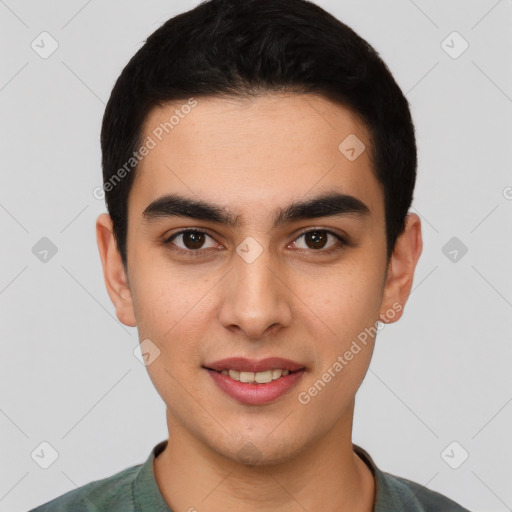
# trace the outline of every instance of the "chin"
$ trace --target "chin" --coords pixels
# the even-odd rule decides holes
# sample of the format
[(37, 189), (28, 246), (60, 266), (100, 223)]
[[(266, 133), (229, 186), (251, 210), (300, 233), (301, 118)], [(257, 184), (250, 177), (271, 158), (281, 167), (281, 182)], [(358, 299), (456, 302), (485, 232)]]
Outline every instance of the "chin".
[(297, 445), (297, 442), (293, 443), (290, 442), (290, 437), (286, 436), (279, 439), (269, 439), (268, 433), (266, 432), (258, 436), (245, 435), (239, 436), (239, 440), (235, 442), (233, 438), (230, 438), (225, 441), (229, 444), (223, 446), (223, 449), (217, 451), (223, 456), (228, 458), (234, 462), (243, 464), (247, 466), (260, 467), (276, 465), (288, 462), (294, 459), (301, 452), (303, 447)]

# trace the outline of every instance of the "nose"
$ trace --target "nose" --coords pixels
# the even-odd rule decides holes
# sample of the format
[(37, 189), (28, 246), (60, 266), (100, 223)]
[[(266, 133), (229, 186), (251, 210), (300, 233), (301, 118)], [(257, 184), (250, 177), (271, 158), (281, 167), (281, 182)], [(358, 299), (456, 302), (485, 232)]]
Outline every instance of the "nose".
[(237, 332), (250, 339), (257, 340), (273, 334), (281, 328), (289, 326), (292, 319), (292, 311), (291, 302), (293, 295), (286, 282), (286, 277), (273, 260), (267, 248), (256, 260), (249, 263), (237, 255), (234, 255), (233, 269), (228, 277), (228, 281), (223, 288), (223, 299), (219, 314), (219, 320), (223, 326), (233, 332)]

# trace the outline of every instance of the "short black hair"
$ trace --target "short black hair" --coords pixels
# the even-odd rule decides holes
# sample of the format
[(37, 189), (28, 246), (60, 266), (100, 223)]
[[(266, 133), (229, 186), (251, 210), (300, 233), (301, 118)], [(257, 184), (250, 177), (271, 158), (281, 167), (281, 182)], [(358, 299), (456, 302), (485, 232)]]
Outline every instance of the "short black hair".
[(374, 173), (384, 192), (387, 250), (388, 260), (391, 255), (397, 238), (403, 231), (415, 184), (417, 159), (414, 129), (407, 101), (387, 67), (373, 47), (346, 25), (315, 4), (306, 0), (209, 0), (199, 4), (193, 9), (169, 19), (151, 35), (126, 65), (115, 84), (105, 110), (101, 133), (102, 165), (106, 205), (113, 222), (114, 234), (125, 268), (127, 264), (126, 240), (127, 236), (128, 198), (137, 166), (134, 154), (142, 145), (143, 125), (152, 109), (172, 101), (201, 97), (226, 96), (243, 97), (273, 92), (314, 93), (347, 108), (363, 122), (370, 135), (370, 155)]

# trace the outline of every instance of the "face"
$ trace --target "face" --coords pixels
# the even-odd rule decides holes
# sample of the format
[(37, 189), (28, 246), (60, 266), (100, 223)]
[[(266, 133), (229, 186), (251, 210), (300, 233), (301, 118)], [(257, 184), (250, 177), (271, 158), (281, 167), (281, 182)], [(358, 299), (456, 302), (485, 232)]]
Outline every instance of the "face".
[[(368, 132), (348, 110), (316, 95), (264, 95), (253, 99), (198, 98), (194, 108), (182, 109), (182, 102), (155, 109), (146, 119), (144, 139), (156, 142), (140, 163), (129, 199), (127, 249), (129, 270), (124, 278), (119, 256), (105, 227), (99, 240), (109, 292), (121, 321), (128, 325), (137, 325), (140, 340), (149, 348), (148, 375), (167, 406), (169, 428), (185, 432), (212, 452), (236, 460), (247, 455), (255, 463), (287, 461), (331, 432), (350, 435), (353, 401), (370, 362), (378, 318), (384, 315), (389, 322), (398, 319), (409, 289), (420, 248), (418, 219), (409, 224), (392, 268), (387, 269), (383, 190), (372, 172)], [(167, 134), (161, 129), (177, 109), (182, 114)]]

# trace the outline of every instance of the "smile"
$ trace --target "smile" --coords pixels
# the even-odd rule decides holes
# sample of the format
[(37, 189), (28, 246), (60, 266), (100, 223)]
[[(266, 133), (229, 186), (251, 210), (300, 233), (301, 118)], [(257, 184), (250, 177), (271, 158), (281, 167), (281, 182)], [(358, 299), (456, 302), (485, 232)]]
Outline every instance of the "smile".
[(214, 370), (224, 375), (228, 376), (233, 380), (245, 383), (260, 384), (269, 383), (282, 377), (288, 375), (291, 371), (284, 369), (272, 369), (258, 372), (242, 371), (231, 369), (225, 369), (220, 371)]

